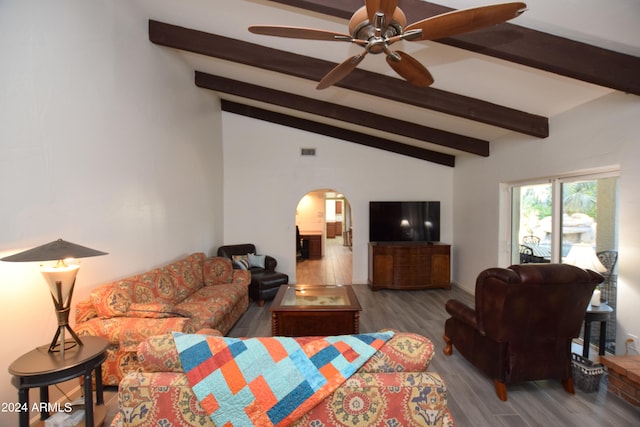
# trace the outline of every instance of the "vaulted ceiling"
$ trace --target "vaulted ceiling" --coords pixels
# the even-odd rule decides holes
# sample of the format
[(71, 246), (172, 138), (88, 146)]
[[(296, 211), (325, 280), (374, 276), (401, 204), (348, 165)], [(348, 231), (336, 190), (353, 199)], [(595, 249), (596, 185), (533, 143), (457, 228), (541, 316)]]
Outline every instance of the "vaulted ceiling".
[[(599, 21), (608, 30), (603, 33), (601, 27), (588, 38), (577, 28), (572, 33), (570, 20), (562, 30), (555, 29), (552, 21), (558, 18), (547, 10), (538, 15), (534, 12), (536, 4), (547, 5), (548, 0), (532, 0), (526, 13), (509, 23), (437, 41), (402, 42), (401, 49), (415, 57), (429, 69), (436, 82), (429, 88), (418, 88), (404, 81), (391, 70), (381, 56), (369, 55), (354, 72), (334, 87), (319, 91), (314, 87), (326, 72), (362, 48), (345, 43), (289, 39), (250, 34), (246, 27), (254, 24), (303, 26), (345, 33), (351, 14), (363, 4), (363, 0), (262, 0), (208, 1), (190, 0), (157, 4), (149, 12), (149, 39), (158, 45), (171, 48), (194, 68), (194, 85), (220, 94), (223, 110), (293, 127), (453, 167), (457, 155), (489, 156), (491, 142), (513, 131), (534, 139), (546, 138), (552, 130), (549, 124), (554, 116), (617, 90), (640, 96), (640, 29), (619, 28), (624, 22)], [(453, 9), (418, 0), (399, 0), (409, 23)], [(633, 0), (610, 0), (609, 6), (625, 6), (616, 13), (640, 15), (640, 6)], [(584, 8), (572, 18), (589, 22), (600, 6), (592, 0), (585, 0)], [(456, 8), (480, 6), (488, 3), (446, 1)], [(527, 15), (551, 17), (545, 21), (525, 21)], [(560, 16), (567, 0), (555, 0)], [(556, 34), (540, 31), (537, 27), (553, 28)]]

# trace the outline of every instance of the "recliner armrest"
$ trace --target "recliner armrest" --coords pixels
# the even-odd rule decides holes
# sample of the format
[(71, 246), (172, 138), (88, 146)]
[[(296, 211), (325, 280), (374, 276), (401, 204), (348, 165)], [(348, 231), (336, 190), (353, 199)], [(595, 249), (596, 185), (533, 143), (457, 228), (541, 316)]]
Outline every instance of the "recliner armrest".
[(476, 329), (478, 329), (477, 317), (476, 316), (476, 311), (467, 305), (458, 300), (451, 299), (446, 302), (445, 309), (450, 315)]
[(265, 270), (273, 272), (275, 269), (277, 265), (277, 261), (274, 257), (267, 255), (265, 257)]

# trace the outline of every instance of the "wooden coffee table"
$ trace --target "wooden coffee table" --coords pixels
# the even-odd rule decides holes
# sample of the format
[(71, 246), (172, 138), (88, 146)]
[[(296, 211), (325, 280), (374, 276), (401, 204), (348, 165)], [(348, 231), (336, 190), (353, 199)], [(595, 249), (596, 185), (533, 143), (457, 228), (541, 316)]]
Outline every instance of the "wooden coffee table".
[(359, 333), (359, 316), (361, 308), (351, 285), (282, 285), (279, 290), (270, 308), (272, 315), (272, 336), (317, 336), (355, 334)]

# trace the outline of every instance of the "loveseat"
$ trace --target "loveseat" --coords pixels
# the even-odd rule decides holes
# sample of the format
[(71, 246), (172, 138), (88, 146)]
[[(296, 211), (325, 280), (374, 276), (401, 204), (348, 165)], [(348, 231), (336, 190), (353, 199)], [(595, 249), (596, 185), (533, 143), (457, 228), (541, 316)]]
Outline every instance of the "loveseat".
[(251, 280), (249, 288), (249, 296), (254, 300), (256, 300), (259, 306), (263, 306), (265, 301), (274, 298), (280, 286), (288, 283), (288, 275), (275, 271), (277, 265), (277, 261), (273, 256), (257, 254), (255, 244), (240, 244), (220, 246), (216, 255), (232, 259), (234, 268), (241, 269), (247, 269), (251, 274)]
[[(447, 404), (447, 391), (445, 383), (438, 374), (426, 371), (434, 353), (434, 346), (427, 338), (411, 333), (396, 332), (364, 365), (333, 392), (295, 422), (293, 426), (343, 426), (347, 425), (386, 426), (454, 426), (454, 421)], [(173, 335), (167, 334), (146, 340), (139, 346), (138, 355), (143, 371), (129, 373), (120, 384), (118, 393), (119, 411), (110, 427), (171, 425), (176, 426), (215, 426), (196, 397), (182, 366)], [(199, 333), (216, 335), (218, 331), (206, 330)]]
[(147, 272), (102, 285), (92, 291), (89, 297), (76, 305), (76, 323), (75, 330), (80, 337), (84, 335), (101, 336), (109, 340), (106, 360), (102, 367), (104, 385), (117, 385), (127, 372), (140, 370), (137, 355), (138, 345), (147, 338), (173, 331), (193, 333), (203, 328), (214, 328), (223, 333), (228, 332), (249, 306), (248, 287), (250, 276), (247, 271), (233, 269), (230, 260), (222, 257), (207, 258), (204, 253), (195, 253), (185, 258)]

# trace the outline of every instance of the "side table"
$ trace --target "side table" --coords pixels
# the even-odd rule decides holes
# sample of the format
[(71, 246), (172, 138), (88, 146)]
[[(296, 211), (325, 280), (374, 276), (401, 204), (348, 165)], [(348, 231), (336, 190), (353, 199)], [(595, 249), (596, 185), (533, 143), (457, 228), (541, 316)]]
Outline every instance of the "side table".
[(606, 335), (606, 325), (614, 308), (602, 302), (599, 306), (588, 305), (585, 316), (585, 320), (583, 342), (583, 357), (588, 358), (590, 346), (591, 330), (591, 323), (598, 321), (600, 322), (599, 348), (599, 355), (605, 355)]
[[(49, 406), (48, 386), (83, 376), (84, 385), (85, 426), (94, 426), (94, 413), (92, 383), (92, 373), (95, 372), (96, 382), (96, 405), (104, 405), (101, 364), (105, 361), (108, 341), (102, 337), (84, 336), (80, 338), (84, 345), (65, 350), (64, 359), (59, 352), (48, 352), (49, 345), (46, 345), (35, 349), (21, 356), (10, 365), (9, 372), (14, 376), (12, 382), (18, 389), (19, 405), (19, 427), (28, 427), (31, 409), (29, 405), (29, 388), (40, 387), (40, 406), (38, 406), (42, 420), (46, 420), (49, 416), (48, 410)], [(100, 424), (105, 420), (101, 419)]]

